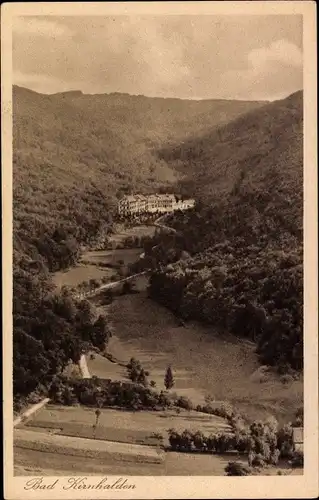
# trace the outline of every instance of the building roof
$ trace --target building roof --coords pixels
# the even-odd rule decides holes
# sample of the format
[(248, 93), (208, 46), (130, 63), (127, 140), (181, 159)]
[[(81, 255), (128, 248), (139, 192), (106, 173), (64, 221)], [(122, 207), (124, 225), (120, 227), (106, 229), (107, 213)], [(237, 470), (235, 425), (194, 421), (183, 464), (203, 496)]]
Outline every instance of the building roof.
[(136, 196), (134, 195), (128, 195), (125, 197), (127, 201), (132, 202), (132, 201), (136, 201)]

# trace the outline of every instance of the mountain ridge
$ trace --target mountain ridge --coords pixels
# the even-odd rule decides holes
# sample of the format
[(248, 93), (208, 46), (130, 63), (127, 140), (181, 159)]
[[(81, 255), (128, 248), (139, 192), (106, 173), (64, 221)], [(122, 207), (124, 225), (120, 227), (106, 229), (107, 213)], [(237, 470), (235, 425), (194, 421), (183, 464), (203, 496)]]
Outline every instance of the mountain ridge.
[(39, 92), (24, 86), (13, 84), (13, 89), (21, 89), (27, 91), (32, 92), (36, 94), (47, 96), (54, 96), (69, 95), (74, 94), (80, 96), (120, 96), (150, 99), (157, 100), (185, 101), (188, 102), (212, 102), (210, 101), (219, 102), (234, 102), (232, 101), (247, 103), (258, 103), (258, 102), (267, 104), (272, 101), (265, 99), (257, 99), (248, 100), (250, 99), (228, 98), (186, 98), (182, 97), (162, 96), (153, 96), (141, 94), (133, 94), (126, 92), (112, 91), (114, 92), (98, 92), (92, 93), (84, 92), (79, 89), (72, 89), (63, 91), (48, 93)]

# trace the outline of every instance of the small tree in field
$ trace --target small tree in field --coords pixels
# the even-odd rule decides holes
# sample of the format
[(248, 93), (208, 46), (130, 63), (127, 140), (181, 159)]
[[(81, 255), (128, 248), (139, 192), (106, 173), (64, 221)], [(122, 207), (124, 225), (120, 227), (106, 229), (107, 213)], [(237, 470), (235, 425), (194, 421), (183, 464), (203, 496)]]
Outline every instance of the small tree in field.
[(175, 383), (174, 380), (172, 370), (170, 366), (169, 366), (166, 371), (164, 379), (164, 383), (166, 390), (172, 389), (173, 388)]

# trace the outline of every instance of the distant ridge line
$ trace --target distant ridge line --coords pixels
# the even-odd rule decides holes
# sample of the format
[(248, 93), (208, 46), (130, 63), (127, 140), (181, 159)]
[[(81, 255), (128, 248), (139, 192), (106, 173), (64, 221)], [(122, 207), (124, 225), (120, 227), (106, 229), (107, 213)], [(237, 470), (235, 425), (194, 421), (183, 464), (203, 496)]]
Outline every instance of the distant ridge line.
[(103, 96), (114, 97), (125, 97), (139, 99), (148, 99), (157, 100), (176, 101), (199, 102), (226, 102), (261, 103), (261, 102), (266, 104), (272, 102), (268, 100), (262, 99), (251, 99), (225, 98), (189, 98), (166, 96), (149, 96), (141, 94), (133, 94), (122, 92), (89, 93), (85, 93), (80, 90), (68, 90), (59, 92), (51, 93), (45, 93), (36, 91), (27, 87), (22, 86), (14, 84), (13, 88), (19, 89), (23, 91), (31, 92), (35, 94), (40, 95), (47, 97), (60, 96), (68, 96), (99, 97)]

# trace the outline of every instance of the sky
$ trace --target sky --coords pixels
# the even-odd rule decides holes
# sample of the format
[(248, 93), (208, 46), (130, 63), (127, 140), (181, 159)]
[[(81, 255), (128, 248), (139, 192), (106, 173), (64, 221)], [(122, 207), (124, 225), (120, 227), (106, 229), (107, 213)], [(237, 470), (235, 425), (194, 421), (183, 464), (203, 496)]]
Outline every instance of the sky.
[(46, 16), (15, 17), (13, 27), (13, 83), (43, 93), (52, 93), (73, 90), (80, 90), (85, 93), (103, 93), (120, 92), (138, 95), (192, 99), (256, 99), (273, 100), (283, 98), (302, 88), (303, 81), (302, 26), (302, 17), (297, 15), (255, 16), (206, 16), (113, 16), (106, 17), (70, 16), (66, 17)]

